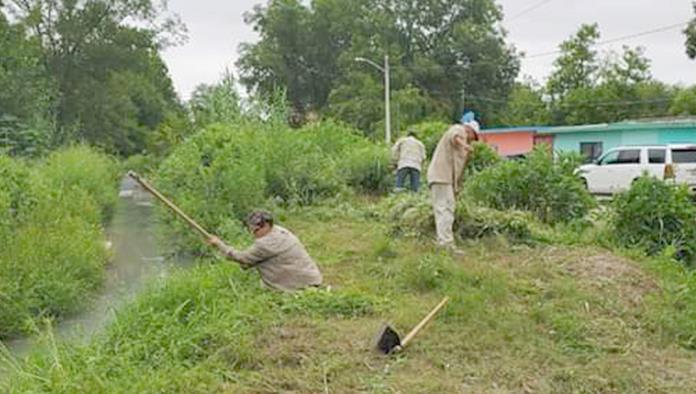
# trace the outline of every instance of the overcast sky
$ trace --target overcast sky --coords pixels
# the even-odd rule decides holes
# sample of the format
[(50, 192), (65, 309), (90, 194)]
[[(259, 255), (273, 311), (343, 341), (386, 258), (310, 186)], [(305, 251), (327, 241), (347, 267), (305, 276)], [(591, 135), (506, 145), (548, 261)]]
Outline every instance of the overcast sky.
[[(508, 40), (520, 50), (531, 56), (557, 49), (559, 43), (574, 33), (582, 23), (598, 23), (603, 41), (652, 30), (688, 21), (693, 15), (691, 0), (497, 0), (503, 6), (506, 18), (503, 24), (509, 33)], [(170, 0), (170, 9), (178, 14), (189, 29), (189, 40), (185, 45), (167, 50), (164, 54), (178, 92), (186, 100), (194, 87), (200, 83), (209, 83), (217, 81), (227, 67), (233, 70), (239, 44), (256, 40), (256, 34), (243, 22), (243, 15), (255, 5), (267, 2), (258, 0)], [(645, 46), (647, 57), (651, 59), (653, 75), (660, 80), (671, 83), (696, 84), (696, 61), (689, 60), (685, 54), (683, 28), (675, 28), (668, 31), (644, 36), (600, 47), (601, 51), (620, 49), (622, 45)], [(544, 80), (550, 72), (554, 56), (523, 58), (522, 75), (529, 75), (540, 81)]]

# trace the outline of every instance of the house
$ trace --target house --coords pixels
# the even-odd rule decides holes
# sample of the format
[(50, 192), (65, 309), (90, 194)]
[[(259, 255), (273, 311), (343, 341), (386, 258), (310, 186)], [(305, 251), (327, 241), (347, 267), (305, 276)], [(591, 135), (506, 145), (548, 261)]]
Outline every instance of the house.
[(553, 136), (538, 134), (546, 131), (547, 128), (526, 126), (526, 127), (499, 128), (482, 130), (480, 134), (481, 140), (485, 142), (496, 150), (502, 156), (516, 156), (527, 153), (532, 150), (535, 145), (541, 143), (551, 143)]
[(584, 155), (588, 161), (595, 160), (608, 150), (615, 147), (626, 145), (669, 144), (674, 143), (696, 143), (696, 118), (666, 118), (661, 119), (638, 121), (629, 121), (607, 124), (553, 127), (541, 131), (537, 136), (545, 136), (553, 141), (553, 150), (560, 152), (578, 152)]

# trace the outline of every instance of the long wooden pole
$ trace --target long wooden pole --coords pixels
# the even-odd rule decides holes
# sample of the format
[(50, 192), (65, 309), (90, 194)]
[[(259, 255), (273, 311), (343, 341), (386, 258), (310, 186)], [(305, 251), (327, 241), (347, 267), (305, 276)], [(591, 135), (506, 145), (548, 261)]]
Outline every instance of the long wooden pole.
[(130, 177), (140, 184), (140, 185), (168, 207), (195, 229), (204, 237), (208, 239), (212, 237), (212, 235), (169, 200), (165, 197), (146, 181), (133, 171), (129, 171), (128, 176)]
[(406, 347), (410, 341), (414, 338), (416, 334), (422, 330), (435, 316), (445, 305), (449, 301), (449, 297), (445, 297), (417, 326), (412, 329), (401, 342), (401, 348)]

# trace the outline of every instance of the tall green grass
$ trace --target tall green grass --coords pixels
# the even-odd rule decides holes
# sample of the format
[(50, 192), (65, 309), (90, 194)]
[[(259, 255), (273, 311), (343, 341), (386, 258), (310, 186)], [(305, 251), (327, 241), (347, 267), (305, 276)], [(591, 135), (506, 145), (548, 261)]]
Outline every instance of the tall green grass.
[(3, 246), (0, 251), (0, 338), (6, 338), (31, 331), (36, 319), (59, 317), (78, 309), (91, 292), (100, 285), (107, 256), (102, 228), (102, 224), (113, 210), (116, 196), (117, 166), (112, 159), (83, 147), (74, 147), (55, 152), (42, 162), (26, 164), (4, 156), (0, 158), (0, 234)]
[[(322, 290), (313, 290), (298, 294), (285, 294), (270, 292), (259, 284), (257, 277), (241, 271), (231, 264), (202, 264), (192, 269), (176, 273), (165, 281), (156, 284), (120, 313), (104, 333), (85, 346), (68, 346), (49, 353), (35, 354), (24, 368), (25, 373), (16, 374), (5, 384), (16, 392), (201, 392), (242, 378), (263, 361), (256, 347), (261, 335), (270, 327), (281, 322), (290, 315), (312, 317), (320, 319), (350, 318), (371, 315), (380, 302), (379, 298), (352, 292), (339, 293)], [(267, 338), (272, 342), (278, 338)]]
[[(239, 222), (250, 210), (278, 205), (304, 206), (353, 191), (369, 193), (384, 193), (391, 183), (388, 150), (365, 139), (355, 130), (333, 122), (317, 123), (295, 131), (284, 124), (243, 121), (234, 125), (212, 125), (183, 143), (162, 163), (156, 175), (155, 183), (164, 193), (173, 197), (178, 205), (207, 228), (229, 240), (239, 236)], [(203, 251), (199, 239), (170, 215), (163, 215), (165, 219), (174, 230), (173, 238), (178, 249), (188, 251)]]

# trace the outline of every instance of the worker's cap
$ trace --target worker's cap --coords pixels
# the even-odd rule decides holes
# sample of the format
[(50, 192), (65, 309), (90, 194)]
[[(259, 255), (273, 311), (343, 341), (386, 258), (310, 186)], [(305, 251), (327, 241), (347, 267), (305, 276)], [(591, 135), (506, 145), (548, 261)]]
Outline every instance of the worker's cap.
[(464, 123), (464, 125), (467, 129), (471, 129), (473, 132), (473, 136), (475, 141), (479, 141), (480, 126), (478, 122), (474, 120), (471, 121), (466, 123)]
[(246, 222), (247, 226), (252, 227), (259, 227), (265, 224), (273, 224), (273, 218), (272, 214), (266, 211), (255, 211), (250, 213), (247, 217)]

